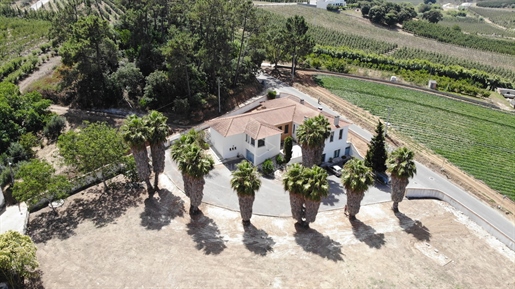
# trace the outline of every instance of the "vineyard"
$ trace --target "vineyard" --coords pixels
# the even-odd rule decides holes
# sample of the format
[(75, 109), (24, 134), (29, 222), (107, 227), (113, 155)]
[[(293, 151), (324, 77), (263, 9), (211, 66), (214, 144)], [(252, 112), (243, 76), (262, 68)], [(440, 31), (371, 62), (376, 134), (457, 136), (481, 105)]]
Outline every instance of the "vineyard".
[(403, 29), (416, 35), (435, 39), (442, 42), (453, 44), (465, 47), (505, 54), (515, 55), (514, 43), (511, 41), (492, 39), (465, 34), (458, 30), (447, 27), (442, 27), (441, 25), (422, 21), (409, 21), (403, 24)]
[(510, 8), (515, 8), (515, 0), (478, 0), (477, 5), (478, 6), (482, 7), (499, 8), (507, 8), (512, 7)]
[[(7, 6), (2, 6), (0, 10), (4, 15), (9, 15), (10, 17), (0, 16), (0, 81), (5, 81), (17, 83), (31, 73), (50, 58), (56, 54), (58, 49), (56, 45), (52, 46), (49, 37), (49, 32), (51, 25), (50, 19), (55, 16), (58, 11), (65, 11), (67, 6), (83, 8), (86, 7), (85, 14), (97, 14), (102, 18), (108, 20), (113, 21), (119, 18), (123, 13), (122, 6), (112, 0), (92, 1), (80, 1), (52, 0), (39, 7), (36, 11), (28, 6), (23, 9), (19, 9)], [(15, 16), (22, 16), (25, 18), (18, 18)]]
[(33, 19), (29, 19), (7, 18), (0, 15), (0, 80), (4, 80), (16, 83), (25, 76), (29, 74), (39, 65), (47, 60), (56, 51), (51, 51), (51, 47), (48, 38), (48, 34), (50, 27), (50, 22), (48, 21)]
[[(469, 7), (469, 11), (470, 10), (483, 17), (487, 18), (494, 23), (509, 29), (515, 29), (515, 10), (511, 9), (496, 9), (476, 7)], [(515, 5), (515, 0), (513, 4)]]
[(438, 24), (449, 28), (453, 28), (457, 24), (463, 32), (475, 35), (494, 38), (504, 38), (510, 40), (515, 40), (515, 30), (503, 29), (493, 25), (489, 24), (479, 17), (444, 17), (443, 21), (438, 22)]
[(444, 157), (463, 170), (478, 179), (483, 181), (492, 188), (503, 194), (507, 195), (515, 201), (515, 180), (513, 176), (515, 172), (515, 115), (500, 112), (481, 107), (428, 94), (380, 84), (368, 83), (364, 86), (362, 81), (326, 76), (318, 76), (318, 81), (335, 94), (367, 110), (383, 119), (387, 117), (387, 107), (391, 107), (390, 122), (396, 131), (411, 138)]
[(440, 64), (447, 66), (451, 66), (458, 65), (468, 69), (474, 69), (482, 71), (502, 77), (515, 84), (515, 71), (503, 68), (486, 65), (476, 62), (455, 58), (443, 53), (429, 52), (420, 49), (416, 49), (403, 47), (394, 51), (390, 56), (397, 59), (402, 60), (408, 60), (413, 59), (425, 60), (429, 61), (433, 63)]
[[(489, 52), (442, 43), (429, 39), (418, 37), (392, 29), (377, 27), (372, 24), (368, 20), (361, 17), (348, 15), (344, 13), (337, 14), (320, 9), (316, 9), (303, 6), (274, 6), (261, 8), (281, 16), (289, 17), (297, 14), (303, 16), (307, 22), (315, 26), (323, 27), (327, 29), (325, 33), (330, 34), (337, 33), (345, 35), (350, 35), (361, 36), (365, 38), (384, 43), (385, 46), (396, 45), (399, 47), (407, 47), (417, 49), (428, 52), (440, 52), (444, 51), (448, 56), (470, 62), (480, 63), (480, 64), (512, 70), (515, 66), (515, 56)], [(343, 43), (344, 47), (352, 45)]]

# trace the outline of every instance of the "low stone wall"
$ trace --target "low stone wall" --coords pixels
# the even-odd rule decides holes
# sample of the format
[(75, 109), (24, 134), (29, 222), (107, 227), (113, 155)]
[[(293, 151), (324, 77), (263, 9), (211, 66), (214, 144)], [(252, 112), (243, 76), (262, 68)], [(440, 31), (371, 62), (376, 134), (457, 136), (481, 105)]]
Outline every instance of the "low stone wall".
[(480, 216), (475, 213), (466, 206), (452, 197), (443, 192), (439, 190), (434, 189), (414, 188), (406, 188), (406, 198), (432, 198), (441, 200), (446, 202), (462, 212), (467, 216), (473, 221), (479, 225), (489, 233), (508, 246), (511, 250), (515, 251), (515, 240), (511, 237), (506, 235), (502, 232), (496, 227)]

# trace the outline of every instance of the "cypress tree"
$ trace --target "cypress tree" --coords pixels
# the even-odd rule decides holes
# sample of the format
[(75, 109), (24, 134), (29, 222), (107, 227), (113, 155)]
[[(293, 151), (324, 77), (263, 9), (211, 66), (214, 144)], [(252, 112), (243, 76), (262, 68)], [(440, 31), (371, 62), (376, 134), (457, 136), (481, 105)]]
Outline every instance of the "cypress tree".
[(383, 173), (386, 171), (387, 167), (386, 168), (387, 153), (385, 145), (385, 141), (384, 128), (383, 124), (379, 121), (375, 131), (376, 135), (372, 138), (368, 146), (369, 147), (365, 158), (365, 165), (371, 168), (376, 172)]
[(283, 150), (285, 155), (284, 162), (287, 163), (291, 160), (292, 155), (293, 139), (289, 136), (287, 137), (286, 137), (284, 141), (284, 145)]

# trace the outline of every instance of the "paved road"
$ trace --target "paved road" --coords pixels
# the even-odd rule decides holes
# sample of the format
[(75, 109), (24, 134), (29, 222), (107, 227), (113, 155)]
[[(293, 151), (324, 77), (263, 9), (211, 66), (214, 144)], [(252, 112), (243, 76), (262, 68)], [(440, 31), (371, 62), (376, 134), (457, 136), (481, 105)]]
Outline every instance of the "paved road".
[[(511, 222), (500, 212), (492, 208), (471, 194), (447, 180), (445, 176), (435, 173), (425, 166), (417, 162), (417, 174), (410, 182), (408, 187), (417, 188), (424, 188), (437, 189), (446, 193), (466, 206), (489, 222), (515, 241), (515, 225)], [(313, 105), (319, 105), (318, 100), (291, 87), (267, 75), (260, 75), (259, 78), (265, 81), (266, 85), (270, 88), (275, 88), (282, 92), (292, 94), (304, 98), (305, 101)], [(372, 134), (358, 126), (353, 124), (350, 129), (368, 140), (372, 138)], [(333, 110), (322, 103), (322, 109), (335, 113)]]

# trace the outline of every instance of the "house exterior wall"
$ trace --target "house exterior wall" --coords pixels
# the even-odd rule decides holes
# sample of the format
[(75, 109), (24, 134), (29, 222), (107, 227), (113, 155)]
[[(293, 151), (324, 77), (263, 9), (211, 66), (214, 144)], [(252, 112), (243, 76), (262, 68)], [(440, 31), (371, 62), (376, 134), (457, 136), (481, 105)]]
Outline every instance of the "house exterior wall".
[(316, 7), (319, 8), (323, 9), (327, 9), (327, 7), (330, 3), (331, 4), (339, 6), (346, 6), (346, 1), (342, 0), (327, 0), (329, 1), (322, 0), (318, 0), (316, 3)]
[[(287, 137), (292, 135), (292, 131), (293, 129), (292, 127), (293, 123), (291, 122), (287, 122), (289, 123), (285, 123), (275, 126), (278, 128), (282, 130), (281, 138), (279, 139), (282, 141)], [(285, 131), (286, 124), (288, 127), (288, 131), (286, 134)]]
[[(340, 151), (337, 157), (343, 157), (345, 154), (345, 149), (350, 145), (347, 143), (348, 127), (339, 128), (330, 132), (334, 134), (332, 143), (330, 140), (331, 136), (325, 141), (325, 145), (323, 154), (325, 155), (323, 162), (329, 161), (329, 159), (335, 157), (335, 151), (340, 150)], [(342, 131), (342, 135), (341, 139), (339, 138), (340, 130)]]
[(244, 135), (236, 135), (224, 137), (215, 130), (211, 128), (209, 130), (212, 145), (218, 153), (222, 159), (232, 158), (238, 156), (238, 152), (242, 156), (245, 151), (245, 146)]
[(271, 158), (275, 156), (280, 153), (280, 148), (281, 136), (282, 135), (278, 134), (265, 138), (265, 146), (261, 147), (258, 147), (256, 142), (256, 146), (253, 148), (254, 156), (254, 165), (258, 165), (265, 161), (266, 159)]

